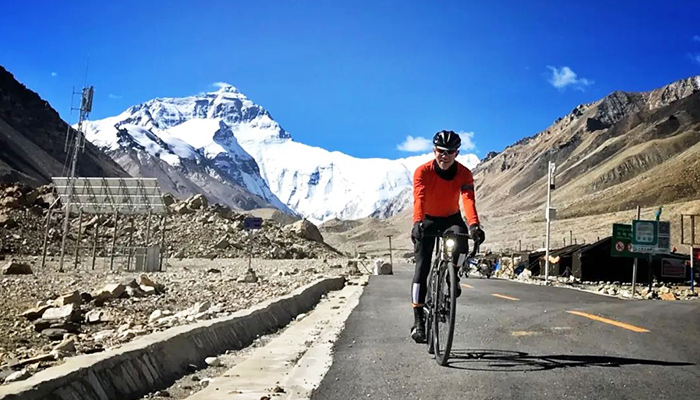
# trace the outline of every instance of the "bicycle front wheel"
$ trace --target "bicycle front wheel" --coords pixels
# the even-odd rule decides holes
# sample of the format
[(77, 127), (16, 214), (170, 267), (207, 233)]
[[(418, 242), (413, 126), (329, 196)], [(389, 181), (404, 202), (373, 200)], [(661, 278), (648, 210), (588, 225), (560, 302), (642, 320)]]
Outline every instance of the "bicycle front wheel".
[(456, 311), (456, 291), (457, 279), (455, 269), (452, 262), (444, 261), (439, 269), (435, 293), (436, 295), (434, 308), (435, 312), (433, 316), (433, 334), (435, 358), (438, 364), (442, 366), (446, 365), (449, 358), (454, 334)]

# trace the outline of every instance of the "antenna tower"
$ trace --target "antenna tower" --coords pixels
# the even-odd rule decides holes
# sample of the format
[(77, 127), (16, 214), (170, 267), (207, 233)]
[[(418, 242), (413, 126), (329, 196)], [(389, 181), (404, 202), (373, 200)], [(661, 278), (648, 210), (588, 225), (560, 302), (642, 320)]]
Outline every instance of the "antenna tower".
[[(65, 252), (65, 247), (67, 236), (69, 229), (69, 222), (72, 200), (76, 194), (75, 191), (75, 180), (79, 153), (85, 149), (85, 136), (83, 132), (83, 125), (92, 109), (93, 96), (94, 90), (93, 86), (84, 86), (81, 92), (73, 92), (73, 95), (77, 94), (81, 94), (81, 103), (78, 109), (79, 113), (79, 119), (77, 129), (73, 130), (69, 125), (64, 149), (67, 154), (67, 159), (69, 168), (68, 181), (70, 199), (65, 205), (64, 227), (61, 248), (61, 255), (60, 259), (59, 272), (63, 272), (63, 267)], [(71, 111), (76, 109), (71, 107)]]

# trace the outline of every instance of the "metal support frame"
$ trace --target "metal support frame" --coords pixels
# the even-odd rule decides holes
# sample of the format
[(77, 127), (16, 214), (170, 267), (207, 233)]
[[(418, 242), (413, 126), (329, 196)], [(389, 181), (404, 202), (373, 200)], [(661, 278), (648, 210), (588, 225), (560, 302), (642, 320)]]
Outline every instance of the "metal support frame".
[(163, 216), (162, 219), (162, 227), (160, 254), (161, 252), (159, 263), (159, 271), (162, 271), (163, 259), (165, 257), (166, 253), (165, 246), (164, 248), (166, 230), (167, 216)]
[(79, 256), (80, 256), (80, 248), (82, 237), (82, 209), (79, 209), (79, 219), (78, 234), (76, 244), (74, 259), (74, 269), (77, 269)]
[(115, 210), (114, 217), (114, 227), (110, 257), (110, 270), (114, 271), (114, 259), (116, 248), (117, 233), (118, 229), (119, 212)]
[[(691, 291), (695, 292), (695, 267), (694, 250), (696, 247), (696, 245), (700, 245), (700, 240), (696, 240), (696, 236), (695, 227), (696, 226), (695, 219), (696, 217), (700, 217), (700, 215), (696, 214), (681, 214), (681, 244), (685, 244), (689, 245), (690, 257), (690, 287)], [(684, 221), (685, 217), (690, 217), (690, 238), (686, 240), (684, 225)]]
[(91, 265), (91, 269), (95, 271), (96, 254), (97, 248), (97, 244), (99, 232), (99, 228), (100, 222), (99, 217), (94, 227), (93, 242), (92, 260)]
[(133, 241), (134, 223), (133, 216), (130, 216), (129, 221), (130, 225), (129, 230), (129, 240), (127, 248), (128, 253), (127, 260), (126, 270), (128, 271), (130, 270), (133, 250)]
[(548, 165), (547, 176), (547, 181), (546, 224), (546, 233), (545, 256), (545, 284), (548, 284), (549, 280), (549, 259), (550, 237), (551, 209), (551, 192), (554, 185), (554, 181), (553, 177), (555, 169), (556, 168), (554, 163), (550, 161)]

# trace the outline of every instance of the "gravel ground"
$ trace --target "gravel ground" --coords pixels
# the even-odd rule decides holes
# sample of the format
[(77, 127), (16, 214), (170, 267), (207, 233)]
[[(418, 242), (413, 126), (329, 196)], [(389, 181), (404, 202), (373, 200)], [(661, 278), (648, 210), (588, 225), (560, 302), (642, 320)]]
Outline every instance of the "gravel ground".
[[(168, 259), (165, 272), (148, 273), (148, 278), (165, 288), (163, 293), (136, 297), (111, 299), (99, 306), (93, 301), (80, 303), (79, 334), (63, 336), (74, 338), (77, 354), (99, 351), (117, 346), (141, 335), (202, 319), (224, 316), (241, 309), (247, 308), (266, 300), (284, 295), (323, 276), (349, 275), (356, 272), (347, 267), (347, 259), (332, 259), (276, 260), (252, 259), (252, 267), (259, 280), (255, 283), (236, 282), (248, 271), (248, 259)], [(62, 294), (77, 291), (81, 293), (94, 293), (109, 283), (128, 283), (140, 277), (142, 273), (128, 272), (111, 272), (107, 269), (87, 270), (68, 269), (65, 273), (56, 273), (56, 266), (48, 263), (45, 270), (35, 268), (33, 275), (5, 275), (0, 284), (0, 307), (3, 311), (0, 317), (0, 368), (3, 378), (18, 369), (9, 367), (19, 361), (49, 353), (60, 341), (53, 341), (35, 331), (33, 323), (21, 316), (22, 312), (35, 306), (37, 302), (51, 300)], [(92, 310), (104, 311), (101, 322), (89, 324), (85, 321), (85, 314)], [(29, 372), (55, 365), (61, 361), (50, 360), (31, 364), (26, 367)], [(156, 319), (149, 319), (155, 310), (160, 310), (162, 315)], [(193, 306), (199, 310), (192, 311)]]

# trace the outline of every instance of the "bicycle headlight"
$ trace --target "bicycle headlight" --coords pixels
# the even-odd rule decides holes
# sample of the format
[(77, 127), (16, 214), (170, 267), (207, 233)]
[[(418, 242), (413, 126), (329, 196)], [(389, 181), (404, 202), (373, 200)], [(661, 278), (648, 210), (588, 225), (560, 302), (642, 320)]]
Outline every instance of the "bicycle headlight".
[(450, 238), (445, 241), (446, 250), (451, 251), (454, 249), (455, 245), (456, 244), (454, 239)]

